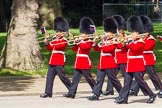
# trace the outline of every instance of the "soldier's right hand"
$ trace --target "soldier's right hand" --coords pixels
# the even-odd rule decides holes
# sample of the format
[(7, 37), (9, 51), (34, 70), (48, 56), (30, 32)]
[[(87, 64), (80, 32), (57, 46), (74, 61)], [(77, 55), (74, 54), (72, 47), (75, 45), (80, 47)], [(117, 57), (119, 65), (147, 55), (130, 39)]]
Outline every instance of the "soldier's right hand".
[(44, 44), (47, 45), (49, 44), (48, 39), (45, 38), (44, 40)]

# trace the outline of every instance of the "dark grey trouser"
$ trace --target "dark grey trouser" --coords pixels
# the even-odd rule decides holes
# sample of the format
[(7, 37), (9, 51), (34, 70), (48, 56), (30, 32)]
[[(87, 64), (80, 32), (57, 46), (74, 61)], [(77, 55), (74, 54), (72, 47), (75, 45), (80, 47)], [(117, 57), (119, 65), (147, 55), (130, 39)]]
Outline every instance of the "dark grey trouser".
[(90, 73), (90, 70), (88, 69), (76, 69), (75, 68), (74, 73), (72, 81), (72, 84), (70, 88), (69, 89), (68, 95), (69, 94), (74, 96), (76, 93), (78, 85), (82, 76), (82, 74), (90, 86), (92, 90), (93, 88), (96, 83), (94, 79), (92, 77)]
[(119, 94), (119, 96), (124, 98), (126, 102), (128, 99), (128, 97), (132, 81), (133, 81), (133, 77), (134, 77), (142, 91), (143, 91), (149, 95), (149, 96), (153, 96), (154, 94), (150, 88), (149, 88), (148, 84), (144, 81), (143, 76), (144, 76), (144, 72), (134, 72), (130, 73), (126, 73), (124, 79), (124, 85)]
[(104, 80), (105, 76), (106, 75), (107, 75), (112, 84), (118, 92), (119, 92), (122, 87), (120, 81), (117, 79), (115, 69), (100, 69), (102, 70), (98, 70), (97, 73), (97, 82), (93, 89), (93, 93), (98, 96), (100, 96), (102, 87), (103, 85)]
[[(154, 66), (145, 66), (146, 70), (146, 72), (151, 80), (156, 90), (158, 90), (162, 91), (162, 84), (160, 79), (155, 70)], [(137, 82), (135, 81), (137, 80), (134, 80), (131, 86), (131, 90), (133, 90), (137, 92), (139, 91), (139, 86)], [(147, 94), (143, 91), (141, 91), (144, 93), (145, 96)]]
[(52, 94), (53, 88), (54, 79), (56, 75), (58, 75), (60, 79), (66, 87), (68, 90), (71, 85), (71, 81), (65, 76), (64, 71), (64, 67), (62, 66), (57, 66), (49, 65), (48, 70), (46, 81), (45, 93)]
[[(116, 76), (119, 72), (120, 70), (123, 77), (124, 77), (125, 72), (125, 68), (126, 64), (119, 64), (117, 69), (115, 70)], [(114, 87), (109, 79), (107, 81), (107, 86), (106, 91), (114, 92), (114, 88), (113, 90)]]

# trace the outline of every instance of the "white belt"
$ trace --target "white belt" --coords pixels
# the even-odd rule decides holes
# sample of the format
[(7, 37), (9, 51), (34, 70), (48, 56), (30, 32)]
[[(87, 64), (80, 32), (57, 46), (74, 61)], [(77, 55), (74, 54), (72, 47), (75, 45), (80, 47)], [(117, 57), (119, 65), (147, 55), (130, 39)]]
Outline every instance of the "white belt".
[(86, 57), (90, 57), (86, 54), (78, 54), (75, 56)]
[(63, 51), (59, 51), (55, 50), (51, 53), (57, 53), (64, 54), (64, 52)]
[(116, 53), (117, 52), (123, 51), (120, 49), (115, 49)]
[(83, 57), (87, 57), (88, 58), (89, 66), (91, 66), (91, 62), (88, 55), (86, 54), (78, 54), (75, 56)]
[(143, 53), (153, 53), (153, 51), (143, 51)]
[(112, 56), (112, 54), (110, 53), (101, 53), (101, 56)]
[(141, 55), (139, 56), (128, 56), (128, 58), (131, 58), (129, 59), (134, 58), (143, 58), (143, 56)]

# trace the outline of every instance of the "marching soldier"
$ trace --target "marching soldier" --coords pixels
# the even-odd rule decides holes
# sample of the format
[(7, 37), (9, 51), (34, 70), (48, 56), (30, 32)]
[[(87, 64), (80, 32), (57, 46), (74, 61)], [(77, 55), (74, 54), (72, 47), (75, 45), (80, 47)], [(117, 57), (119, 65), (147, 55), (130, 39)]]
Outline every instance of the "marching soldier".
[(90, 73), (90, 69), (92, 68), (92, 63), (89, 57), (90, 51), (92, 47), (92, 41), (88, 39), (88, 37), (89, 35), (94, 33), (95, 32), (95, 28), (94, 23), (91, 18), (87, 17), (83, 17), (80, 21), (80, 25), (79, 27), (80, 29), (80, 33), (82, 33), (79, 39), (76, 38), (75, 42), (77, 43), (78, 41), (78, 44), (72, 46), (72, 51), (77, 52), (76, 57), (75, 63), (74, 66), (74, 73), (72, 81), (72, 84), (70, 88), (69, 87), (69, 91), (68, 93), (63, 95), (64, 97), (71, 98), (75, 98), (76, 93), (79, 82), (82, 76), (83, 75), (89, 84), (92, 89), (93, 89), (94, 86), (96, 82), (95, 81), (92, 77)]
[(66, 19), (62, 17), (56, 17), (54, 21), (54, 29), (56, 32), (56, 37), (49, 43), (47, 39), (44, 40), (45, 46), (47, 50), (52, 51), (52, 53), (49, 62), (48, 71), (46, 81), (45, 93), (41, 94), (40, 97), (43, 98), (52, 97), (52, 92), (54, 80), (55, 76), (58, 75), (60, 79), (67, 88), (68, 90), (71, 85), (71, 81), (65, 76), (64, 69), (65, 56), (64, 52), (67, 46), (67, 41), (63, 36), (63, 32), (68, 32), (69, 30), (69, 25)]
[[(158, 94), (158, 97), (161, 98), (162, 98), (162, 84), (160, 79), (155, 70), (155, 67), (154, 67), (156, 63), (156, 57), (153, 51), (155, 47), (156, 43), (155, 38), (149, 33), (153, 32), (153, 26), (151, 21), (149, 17), (144, 15), (141, 15), (140, 17), (143, 23), (145, 34), (146, 32), (146, 37), (144, 39), (145, 44), (143, 53), (145, 62), (145, 66), (146, 70), (145, 70), (148, 75), (150, 78), (156, 90), (160, 90)], [(139, 87), (136, 81), (134, 81), (131, 87), (130, 95), (137, 95), (138, 91), (139, 91)]]
[(94, 41), (93, 47), (95, 51), (99, 51), (100, 53), (100, 59), (98, 65), (97, 78), (97, 82), (93, 89), (93, 96), (88, 97), (88, 100), (99, 100), (99, 97), (101, 93), (102, 86), (104, 81), (105, 75), (107, 75), (112, 84), (116, 89), (119, 92), (122, 86), (121, 85), (119, 81), (116, 76), (116, 71), (117, 65), (114, 57), (114, 53), (116, 48), (116, 40), (117, 39), (113, 38), (114, 33), (118, 32), (117, 31), (117, 27), (118, 27), (117, 23), (114, 18), (110, 17), (108, 17), (104, 19), (104, 27), (105, 35), (106, 36), (102, 37), (102, 43), (97, 45)]
[[(112, 17), (117, 21), (118, 25), (118, 36), (119, 34), (118, 38), (118, 42), (117, 47), (115, 50), (115, 58), (117, 62), (118, 67), (116, 73), (117, 75), (120, 69), (121, 72), (123, 77), (124, 77), (126, 62), (127, 64), (127, 48), (123, 47), (122, 48), (122, 44), (126, 35), (124, 31), (126, 30), (126, 22), (124, 18), (120, 15), (113, 15)], [(111, 95), (109, 94), (113, 95), (114, 93), (113, 86), (110, 80), (108, 79), (106, 91), (102, 94), (105, 95)]]
[(153, 103), (155, 100), (156, 96), (151, 90), (148, 85), (144, 80), (143, 78), (144, 74), (145, 67), (144, 64), (144, 60), (143, 53), (145, 42), (140, 38), (140, 34), (144, 32), (144, 31), (141, 19), (137, 16), (132, 16), (128, 18), (127, 24), (127, 28), (131, 33), (132, 39), (129, 40), (127, 45), (125, 47), (129, 48), (128, 49), (127, 56), (128, 60), (127, 58), (126, 72), (124, 76), (124, 85), (119, 94), (118, 98), (115, 99), (115, 103), (121, 104), (124, 103), (124, 104), (128, 103), (128, 97), (130, 88), (133, 78), (134, 77), (138, 84), (141, 89), (149, 95), (149, 100), (148, 98), (147, 103)]

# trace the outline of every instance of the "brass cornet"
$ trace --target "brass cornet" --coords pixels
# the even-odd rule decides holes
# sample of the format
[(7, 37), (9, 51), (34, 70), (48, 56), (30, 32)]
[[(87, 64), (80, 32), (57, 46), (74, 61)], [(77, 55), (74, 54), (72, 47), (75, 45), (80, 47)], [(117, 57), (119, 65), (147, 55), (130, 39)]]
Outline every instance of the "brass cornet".
[[(47, 32), (45, 27), (44, 27), (40, 29), (42, 30), (41, 31), (44, 36), (42, 37), (37, 38), (38, 40), (42, 39), (46, 39), (51, 40), (57, 38), (57, 37), (56, 33), (53, 33), (51, 34)], [(65, 38), (68, 37), (69, 33), (70, 32), (61, 32), (60, 35), (63, 35)], [(38, 42), (42, 42), (44, 41), (40, 41)]]
[(147, 33), (142, 33), (144, 34), (137, 34), (133, 35), (131, 34), (125, 37), (128, 38), (133, 38), (135, 35), (136, 37), (134, 38), (137, 38), (144, 39), (147, 35)]
[(109, 39), (112, 39), (114, 44), (115, 42), (116, 44), (116, 42), (118, 35), (119, 34), (112, 34), (108, 36), (106, 35), (98, 35), (97, 39), (95, 39), (100, 41), (98, 44), (102, 45), (100, 44), (104, 43), (108, 44), (109, 42), (108, 43)]
[[(97, 33), (93, 33), (95, 34), (81, 35), (76, 36), (70, 35), (68, 39), (68, 44), (71, 45), (75, 45), (79, 44), (80, 41), (85, 39), (89, 39), (89, 41), (94, 41), (92, 40), (97, 39), (99, 34)], [(85, 36), (86, 36), (86, 38), (82, 38)]]
[[(139, 34), (131, 35), (133, 34), (127, 35), (124, 37), (120, 37), (119, 40), (121, 43), (126, 43), (130, 40), (133, 40), (135, 38), (139, 38), (143, 40), (147, 35), (147, 33), (142, 33), (144, 34)], [(137, 37), (134, 37), (135, 36)]]

